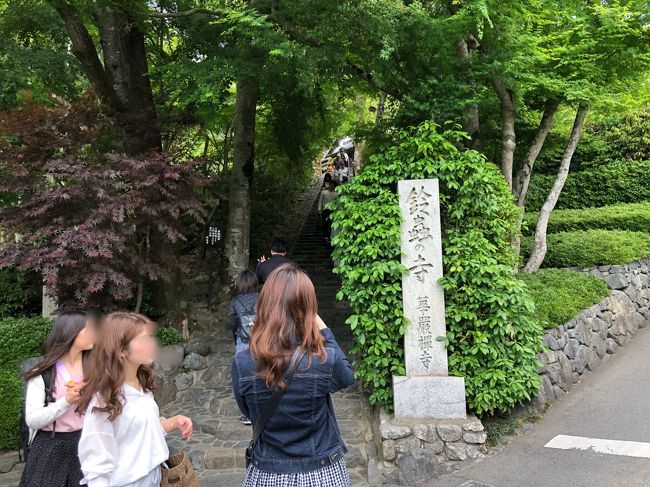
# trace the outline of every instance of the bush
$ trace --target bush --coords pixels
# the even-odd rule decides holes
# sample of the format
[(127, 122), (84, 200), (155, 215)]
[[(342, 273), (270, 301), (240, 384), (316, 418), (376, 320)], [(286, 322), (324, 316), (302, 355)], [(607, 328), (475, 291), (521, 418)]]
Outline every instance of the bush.
[(40, 354), (41, 345), (49, 333), (52, 324), (50, 320), (42, 318), (5, 318), (0, 320), (0, 372), (0, 419), (0, 449), (12, 449), (18, 447), (19, 441), (18, 432), (21, 408), (23, 403), (22, 382), (19, 373), (19, 363), (23, 360)]
[[(579, 231), (554, 233), (547, 236), (547, 252), (544, 260), (543, 267), (587, 267), (611, 264), (623, 264), (643, 259), (650, 255), (650, 235), (639, 232), (607, 230), (596, 230)], [(522, 239), (522, 249), (526, 257), (529, 255), (533, 240), (530, 236)]]
[(160, 327), (157, 334), (157, 338), (162, 346), (174, 345), (183, 341), (182, 335), (180, 331), (175, 328), (169, 327)]
[(514, 405), (536, 395), (540, 385), (537, 354), (542, 348), (543, 329), (533, 317), (534, 304), (521, 281), (515, 277), (513, 270), (514, 258), (510, 238), (515, 226), (517, 210), (513, 204), (506, 184), (496, 168), (476, 151), (458, 151), (454, 143), (462, 134), (450, 131), (440, 134), (435, 124), (427, 122), (415, 129), (396, 133), (393, 138), (394, 145), (384, 148), (368, 162), (352, 182), (339, 188), (340, 196), (335, 205), (334, 224), (341, 232), (333, 239), (335, 260), (341, 262), (336, 271), (342, 277), (342, 286), (337, 298), (349, 301), (353, 312), (348, 321), (355, 339), (356, 372), (370, 392), (369, 401), (390, 410), (392, 406), (392, 375), (405, 375), (403, 340), (406, 325), (402, 307), (401, 278), (405, 270), (400, 263), (400, 214), (396, 184), (399, 179), (439, 178), (441, 207), (444, 276), (440, 281), (445, 290), (447, 333), (445, 340), (448, 352), (450, 375), (465, 376), (467, 403), (470, 409), (479, 414), (511, 410)]
[(0, 319), (0, 357), (0, 367), (15, 365), (24, 359), (40, 355), (41, 346), (52, 328), (52, 321), (44, 318), (33, 318), (21, 317), (19, 318), (8, 318)]
[[(650, 233), (650, 202), (645, 203), (625, 204), (577, 210), (556, 210), (551, 213), (548, 229), (548, 233), (553, 233), (593, 229), (622, 230)], [(525, 214), (525, 223), (528, 228), (535, 229), (538, 213)]]
[(15, 449), (19, 447), (19, 434), (20, 412), (23, 404), (22, 381), (14, 367), (0, 367), (0, 397), (2, 397), (2, 401), (0, 401), (0, 450), (7, 449)]
[(37, 288), (27, 274), (12, 267), (0, 270), (0, 296), (2, 296), (0, 303), (0, 318), (14, 316), (34, 314), (40, 312), (40, 294)]
[(527, 287), (534, 300), (538, 319), (545, 324), (548, 329), (565, 323), (575, 317), (580, 311), (596, 304), (611, 294), (605, 280), (590, 274), (585, 274), (564, 269), (544, 269), (533, 273), (521, 273), (520, 277)]
[[(650, 201), (650, 161), (638, 162), (617, 162), (595, 168), (569, 174), (556, 206), (557, 209), (575, 209), (613, 205), (620, 203), (634, 203)], [(555, 175), (532, 174), (526, 202), (526, 210), (531, 211), (538, 211), (542, 206), (555, 179)]]

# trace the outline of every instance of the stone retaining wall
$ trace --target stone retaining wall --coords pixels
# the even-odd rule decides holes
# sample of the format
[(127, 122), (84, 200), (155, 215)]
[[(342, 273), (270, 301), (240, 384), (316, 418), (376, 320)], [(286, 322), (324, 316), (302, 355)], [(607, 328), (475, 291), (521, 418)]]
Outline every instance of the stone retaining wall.
[(593, 306), (582, 311), (572, 320), (547, 331), (543, 342), (550, 350), (540, 355), (543, 365), (540, 370), (542, 381), (540, 393), (531, 404), (537, 408), (551, 402), (565, 394), (575, 382), (579, 381), (586, 370), (594, 370), (608, 354), (613, 354), (633, 336), (637, 330), (650, 324), (650, 281), (649, 260), (623, 265), (601, 266), (589, 268), (570, 268), (575, 271), (593, 274), (604, 279), (612, 289), (612, 295)]
[(636, 310), (646, 321), (650, 320), (650, 259), (644, 260), (623, 265), (612, 265), (598, 266), (586, 268), (569, 268), (578, 272), (589, 273), (597, 276), (603, 278), (611, 289), (624, 292), (630, 299), (635, 306)]
[(414, 475), (421, 475), (423, 479), (450, 469), (446, 464), (454, 462), (476, 459), (486, 453), (486, 435), (482, 423), (474, 415), (462, 420), (397, 420), (392, 415), (388, 415), (381, 409), (375, 420), (375, 441), (379, 443), (379, 450), (385, 477), (398, 482), (402, 485), (415, 485), (418, 479)]

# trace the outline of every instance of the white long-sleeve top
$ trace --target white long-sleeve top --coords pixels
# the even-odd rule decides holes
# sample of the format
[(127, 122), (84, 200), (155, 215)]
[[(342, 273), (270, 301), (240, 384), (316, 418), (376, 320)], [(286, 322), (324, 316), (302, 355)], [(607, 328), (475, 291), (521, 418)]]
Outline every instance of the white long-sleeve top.
[(97, 396), (92, 400), (85, 415), (84, 424), (79, 444), (79, 457), (82, 471), (85, 476), (81, 483), (90, 487), (118, 487), (130, 484), (147, 475), (169, 458), (169, 452), (165, 439), (165, 433), (160, 422), (159, 409), (151, 392), (144, 393), (125, 383), (123, 387), (125, 402), (121, 414), (113, 421), (108, 421), (108, 413), (92, 412), (99, 403)]
[(325, 209), (327, 209), (327, 205), (338, 198), (338, 194), (334, 191), (330, 190), (323, 190), (320, 195), (318, 205), (318, 211), (321, 212)]
[(25, 412), (26, 425), (30, 428), (30, 444), (33, 439), (37, 431), (51, 424), (65, 413), (71, 406), (66, 400), (64, 395), (56, 401), (44, 406), (46, 395), (44, 380), (40, 374), (28, 381), (26, 393)]

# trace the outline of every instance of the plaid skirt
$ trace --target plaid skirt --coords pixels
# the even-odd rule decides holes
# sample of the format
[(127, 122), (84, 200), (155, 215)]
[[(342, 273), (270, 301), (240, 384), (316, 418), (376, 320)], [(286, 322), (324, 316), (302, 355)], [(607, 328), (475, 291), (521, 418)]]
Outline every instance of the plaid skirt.
[(257, 469), (251, 465), (248, 469), (241, 487), (350, 487), (350, 480), (345, 459), (343, 456), (338, 462), (317, 470), (307, 472), (284, 474), (265, 472)]
[(20, 483), (20, 487), (78, 487), (83, 476), (78, 456), (78, 447), (81, 431), (69, 432), (56, 432), (52, 437), (52, 432), (40, 430), (36, 435), (29, 448), (29, 452)]

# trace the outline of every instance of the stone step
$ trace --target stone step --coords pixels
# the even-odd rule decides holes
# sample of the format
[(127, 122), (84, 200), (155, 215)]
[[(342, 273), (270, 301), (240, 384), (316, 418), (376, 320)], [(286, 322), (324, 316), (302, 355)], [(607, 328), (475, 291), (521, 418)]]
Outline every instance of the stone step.
[(249, 428), (248, 435), (240, 440), (222, 440), (212, 435), (200, 432), (195, 432), (191, 440), (186, 440), (176, 433), (168, 436), (167, 441), (170, 451), (173, 452), (181, 451), (187, 454), (196, 470), (211, 469), (219, 470), (240, 468), (242, 470), (245, 466), (245, 449), (250, 441), (251, 433)]

